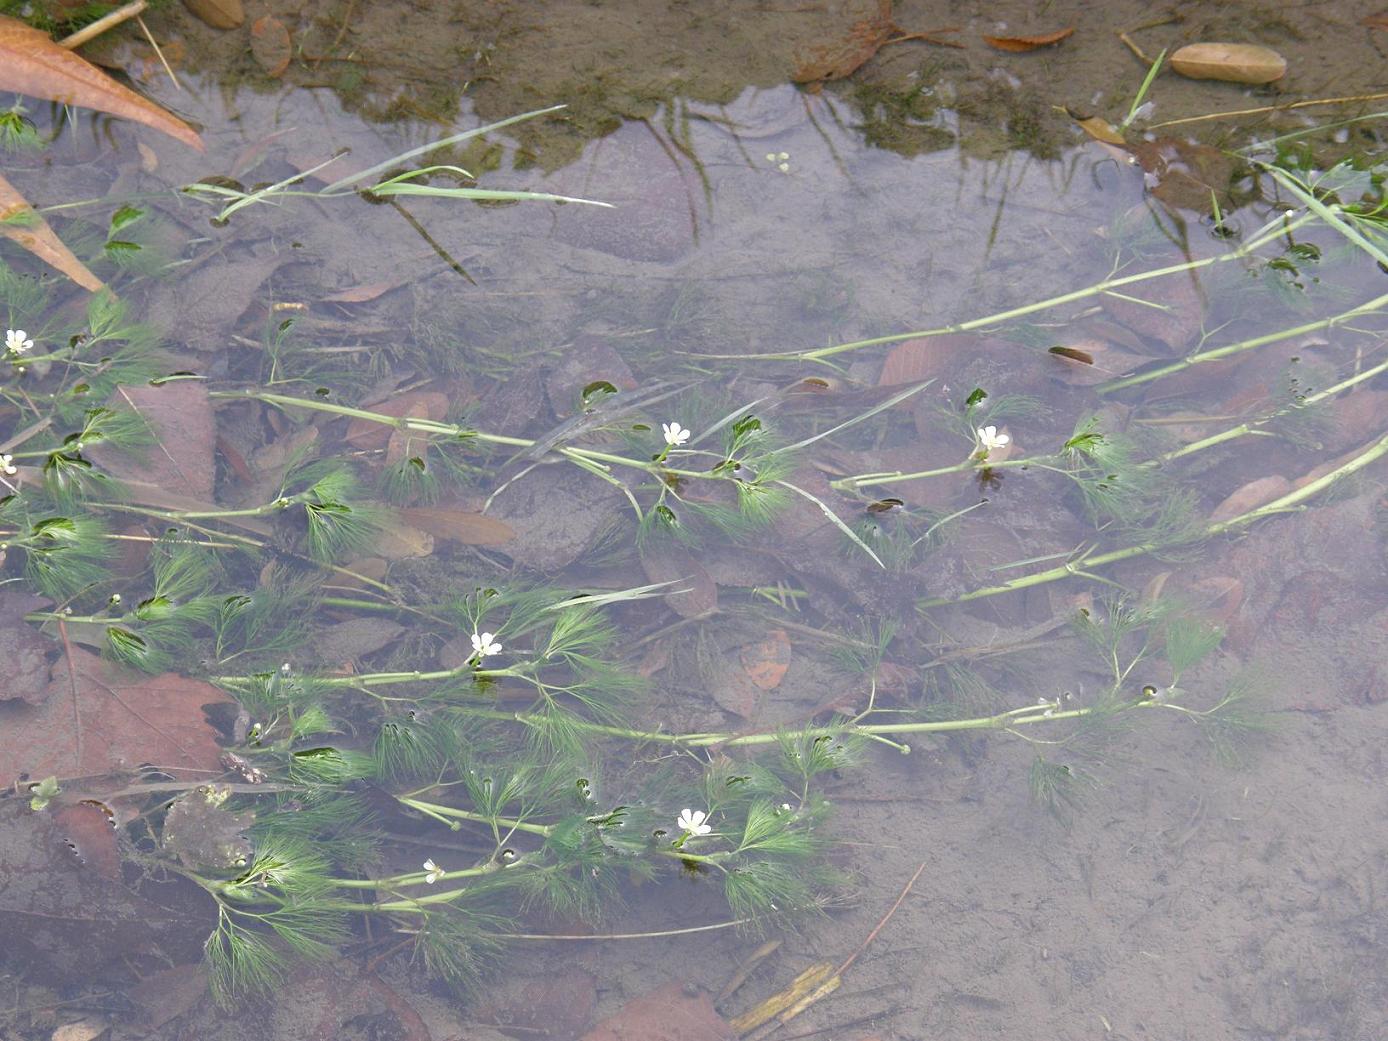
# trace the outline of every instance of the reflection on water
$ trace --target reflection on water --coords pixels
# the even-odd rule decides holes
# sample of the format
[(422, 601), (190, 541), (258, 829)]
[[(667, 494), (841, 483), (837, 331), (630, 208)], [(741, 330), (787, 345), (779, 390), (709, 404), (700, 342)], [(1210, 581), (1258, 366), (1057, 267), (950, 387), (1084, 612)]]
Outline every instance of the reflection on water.
[[(1374, 815), (1384, 683), (1382, 268), (1375, 226), (1325, 208), (1376, 199), (1373, 122), (1237, 151), (1161, 137), (1103, 146), (1058, 117), (1064, 139), (1019, 148), (1031, 103), (985, 115), (978, 100), (1000, 92), (921, 64), (816, 92), (784, 84), (673, 92), (601, 121), (593, 100), (427, 158), (480, 174), (480, 185), (603, 200), (614, 207), (322, 194), (323, 187), (448, 133), (426, 123), (365, 124), (322, 89), (221, 92), (189, 75), (209, 155), (133, 151), (70, 133), (7, 173), (122, 296), (96, 305), (7, 248), (6, 307), (37, 342), (6, 382), (5, 449), (16, 495), (6, 502), (8, 699), (0, 709), (0, 908), (14, 1036), (46, 1036), (71, 1019), (164, 1035), (231, 1036), (245, 1020), (207, 1000), (207, 976), (231, 1010), (278, 995), (257, 1034), (602, 1037), (601, 1017), (638, 1036), (757, 1036), (751, 1011), (816, 963), (844, 984), (788, 1028), (898, 1037), (1184, 1033), (1216, 1023), (1264, 1037), (1364, 1037), (1375, 1014), (1374, 829), (1343, 827)], [(215, 175), (237, 192), (304, 178), (215, 224), (209, 199), (167, 191)], [(738, 971), (764, 937), (724, 925), (758, 917), (781, 946)], [(519, 112), (474, 111), (464, 101), (460, 128)], [(433, 986), (441, 977), (473, 989), (466, 1004)], [(440, 168), (435, 186), (472, 183)]]

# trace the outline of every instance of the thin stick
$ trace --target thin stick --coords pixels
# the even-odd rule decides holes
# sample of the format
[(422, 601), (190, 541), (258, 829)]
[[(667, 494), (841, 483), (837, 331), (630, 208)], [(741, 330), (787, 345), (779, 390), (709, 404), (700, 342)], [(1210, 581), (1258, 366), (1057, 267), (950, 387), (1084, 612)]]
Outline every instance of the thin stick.
[(180, 91), (184, 90), (181, 85), (158, 43), (148, 28), (142, 17), (137, 17), (136, 21), (159, 59), (165, 71), (176, 88)]
[(58, 42), (59, 46), (69, 50), (76, 48), (123, 22), (141, 14), (148, 6), (146, 0), (132, 0), (134, 1), (114, 10)]
[(58, 623), (58, 627), (66, 655), (69, 675), (69, 684), (72, 697), (72, 709), (74, 724), (75, 748), (75, 764), (79, 770), (82, 762), (83, 742), (78, 690), (76, 683), (76, 666), (64, 621), (60, 619)]
[(907, 883), (890, 909), (885, 913), (862, 943), (835, 971), (834, 976), (842, 976), (874, 940), (899, 908), (926, 867), (926, 863), (922, 861), (915, 873)]
[(725, 929), (738, 926), (753, 921), (749, 917), (708, 925), (669, 930), (629, 933), (591, 934), (539, 934), (517, 933), (497, 933), (493, 935), (506, 939), (533, 940), (586, 941), (634, 940), (684, 935)]
[(1131, 38), (1127, 32), (1118, 32), (1118, 37), (1132, 52), (1139, 60), (1150, 67), (1153, 62)]
[(1298, 108), (1381, 100), (1388, 97), (1388, 91), (1370, 94), (1301, 101), (1283, 105), (1274, 105), (1233, 111), (1212, 113), (1175, 119), (1149, 124), (1147, 129), (1153, 129), (1205, 121), (1294, 110)]

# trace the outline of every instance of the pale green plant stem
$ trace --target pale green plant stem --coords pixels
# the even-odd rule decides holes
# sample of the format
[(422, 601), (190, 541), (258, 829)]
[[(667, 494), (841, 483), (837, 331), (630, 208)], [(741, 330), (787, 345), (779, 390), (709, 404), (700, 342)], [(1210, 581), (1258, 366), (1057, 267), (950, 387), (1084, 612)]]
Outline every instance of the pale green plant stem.
[[(917, 601), (918, 608), (923, 609), (971, 601), (1050, 583), (1076, 575), (1089, 573), (1092, 569), (1150, 553), (1163, 547), (1158, 543), (1145, 543), (1094, 555), (1085, 555), (1058, 567), (1024, 576), (1004, 583), (971, 591), (957, 597), (938, 597)], [(1352, 459), (1329, 473), (1271, 502), (1233, 518), (1207, 525), (1202, 534), (1207, 537), (1221, 534), (1268, 516), (1291, 509), (1322, 491), (1332, 483), (1371, 464), (1388, 453), (1388, 433)]]
[[(814, 726), (787, 732), (743, 734), (729, 732), (675, 733), (639, 730), (575, 719), (572, 725), (587, 732), (621, 739), (691, 748), (760, 746), (777, 743), (789, 734), (798, 737), (843, 737), (862, 736), (867, 738), (980, 730), (1010, 730), (1017, 727), (1082, 718), (1098, 713), (1098, 709), (1090, 707), (1057, 711), (1047, 705), (1030, 705), (992, 715), (956, 720), (868, 724), (852, 722), (836, 725)], [(541, 725), (543, 720), (529, 713), (509, 713), (497, 710), (467, 709), (466, 713), (483, 718), (515, 722), (525, 725)], [(1106, 706), (1104, 712), (1161, 705), (1146, 699), (1137, 699), (1115, 706)], [(908, 754), (910, 746), (898, 745), (898, 750)]]
[(1143, 465), (1149, 466), (1173, 461), (1207, 448), (1251, 434), (1270, 436), (1262, 427), (1284, 416), (1317, 404), (1369, 380), (1388, 370), (1388, 361), (1384, 361), (1336, 384), (1306, 397), (1300, 404), (1259, 419), (1249, 421), (1166, 453)]
[(1196, 353), (1151, 370), (1103, 383), (1094, 388), (1102, 395), (1153, 381), (1197, 365), (1221, 360), (1239, 353), (1298, 336), (1333, 327), (1360, 316), (1371, 314), (1388, 304), (1388, 294), (1383, 294), (1348, 311), (1291, 328), (1255, 337), (1217, 348)]
[[(972, 455), (959, 463), (917, 472), (881, 472), (850, 476), (831, 481), (830, 486), (839, 491), (850, 492), (869, 487), (973, 471), (1004, 469), (1041, 469), (1072, 476), (1064, 467), (1053, 465), (1059, 457), (1052, 455), (1033, 456), (996, 462), (978, 459)], [(1272, 415), (1243, 423), (1138, 464), (1143, 467), (1150, 467), (1173, 461), (1228, 441), (1252, 434), (1268, 435), (1260, 428), (1290, 413), (1323, 402), (1388, 370), (1388, 360), (1307, 397), (1300, 405), (1280, 410)]]
[(944, 326), (860, 340), (799, 352), (779, 352), (737, 355), (700, 355), (709, 358), (730, 358), (742, 360), (796, 361), (819, 361), (843, 353), (863, 348), (913, 339), (972, 331), (1111, 292), (1119, 288), (1166, 276), (1191, 272), (1215, 265), (1245, 258), (1269, 243), (1287, 235), (1316, 219), (1313, 213), (1303, 213), (1294, 218), (1278, 217), (1243, 244), (1227, 253), (1119, 277), (1111, 277), (1084, 288), (987, 316)]
[(432, 803), (407, 796), (398, 796), (397, 801), (407, 807), (428, 813), (430, 816), (452, 818), (490, 825), (511, 830), (518, 830), (544, 837), (553, 835), (553, 826), (532, 823), (520, 820), (489, 816), (444, 805)]
[[(485, 443), (523, 448), (533, 447), (536, 442), (531, 439), (491, 434), (452, 424), (412, 417), (396, 417), (338, 404), (252, 390), (239, 392), (210, 392), (209, 398), (249, 398), (287, 408), (300, 408), (378, 423), (385, 426), (460, 440), (473, 439)], [(671, 468), (656, 463), (599, 451), (571, 446), (560, 446), (553, 451), (573, 461), (602, 464), (639, 469), (655, 476), (672, 475), (695, 479), (722, 479), (717, 473)]]

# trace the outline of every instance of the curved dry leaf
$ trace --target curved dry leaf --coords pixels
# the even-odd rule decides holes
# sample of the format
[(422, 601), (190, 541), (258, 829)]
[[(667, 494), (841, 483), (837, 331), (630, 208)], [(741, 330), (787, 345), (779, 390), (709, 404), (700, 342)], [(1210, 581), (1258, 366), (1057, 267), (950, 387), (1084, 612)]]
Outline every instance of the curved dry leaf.
[[(395, 418), (420, 418), (438, 421), (444, 419), (450, 404), (448, 396), (436, 391), (410, 391), (369, 407), (371, 411)], [(345, 441), (358, 449), (378, 449), (387, 447), (391, 439), (393, 428), (377, 421), (354, 417), (349, 423), (344, 436)]]
[(1017, 53), (1029, 51), (1056, 44), (1068, 37), (1075, 31), (1073, 26), (1049, 33), (1035, 35), (1000, 37), (984, 35), (983, 39), (989, 45), (1000, 50)]
[(1272, 475), (1247, 482), (1231, 494), (1214, 509), (1208, 519), (1211, 524), (1221, 523), (1239, 517), (1272, 501), (1292, 491), (1292, 484), (1287, 478), (1280, 475)]
[(15, 242), (89, 291), (95, 292), (104, 288), (104, 283), (81, 263), (61, 241), (42, 217), (4, 177), (0, 175), (0, 234)]
[(793, 82), (802, 84), (846, 78), (871, 59), (896, 31), (892, 16), (891, 0), (879, 0), (878, 9), (875, 13), (853, 23), (843, 38), (829, 41), (800, 56), (792, 76)]
[(95, 109), (140, 123), (165, 133), (203, 152), (204, 146), (200, 136), (188, 125), (157, 105), (122, 85), (79, 56), (61, 46), (44, 33), (12, 18), (0, 15), (0, 91), (11, 91), (52, 101)]
[(1110, 122), (1099, 116), (1080, 117), (1066, 109), (1072, 119), (1090, 138), (1105, 144), (1121, 147), (1125, 147), (1127, 142), (1122, 132)]
[(1171, 67), (1179, 73), (1190, 78), (1207, 79), (1246, 84), (1266, 84), (1282, 78), (1286, 70), (1286, 61), (1280, 54), (1268, 48), (1256, 45), (1231, 43), (1197, 43), (1180, 48), (1169, 59)]
[(108, 404), (117, 411), (130, 410), (143, 419), (156, 442), (138, 455), (132, 455), (107, 445), (97, 445), (88, 450), (88, 456), (116, 478), (144, 483), (171, 494), (191, 497), (203, 502), (211, 500), (214, 486), (216, 424), (206, 386), (201, 382), (189, 380), (172, 380), (159, 385), (122, 385), (112, 394)]
[(267, 76), (274, 78), (281, 76), (287, 68), (292, 54), (292, 43), (287, 29), (282, 22), (270, 15), (266, 15), (256, 19), (251, 28), (251, 46), (252, 54)]
[(511, 525), (491, 516), (450, 506), (401, 507), (397, 512), (405, 522), (437, 538), (468, 545), (495, 546), (506, 543), (516, 535)]
[(225, 30), (239, 27), (245, 20), (244, 8), (241, 0), (184, 0), (185, 5), (191, 13), (212, 27)]
[(768, 631), (765, 638), (755, 643), (746, 645), (740, 651), (741, 663), (748, 677), (755, 686), (762, 690), (772, 690), (780, 685), (790, 667), (792, 647), (788, 634), (782, 629)]
[(361, 303), (370, 301), (405, 284), (409, 279), (405, 277), (358, 285), (321, 297), (319, 302), (328, 303)]
[(433, 553), (435, 542), (433, 535), (410, 525), (401, 523), (393, 523), (379, 532), (373, 545), (373, 550), (387, 560), (398, 560), (427, 557)]
[(177, 776), (189, 775), (201, 778), (220, 772), (218, 734), (203, 714), (204, 705), (231, 702), (223, 692), (209, 684), (172, 673), (149, 676), (102, 659), (78, 647), (71, 647), (53, 667), (48, 694), (42, 705), (8, 708), (0, 718), (0, 784), (8, 786), (26, 773), (31, 777), (94, 775), (135, 770), (141, 763), (153, 763)]

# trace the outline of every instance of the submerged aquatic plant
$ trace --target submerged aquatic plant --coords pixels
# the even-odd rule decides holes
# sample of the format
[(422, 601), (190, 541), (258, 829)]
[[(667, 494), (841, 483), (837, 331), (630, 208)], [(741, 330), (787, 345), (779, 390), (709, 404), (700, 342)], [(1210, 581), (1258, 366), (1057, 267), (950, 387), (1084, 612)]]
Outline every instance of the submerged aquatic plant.
[[(848, 417), (795, 422), (788, 407), (813, 381), (711, 405), (672, 382), (624, 397), (610, 384), (585, 387), (578, 414), (533, 437), (496, 432), (468, 414), (361, 405), (360, 388), (292, 347), (287, 325), (205, 400), (273, 433), (284, 457), (243, 479), (239, 505), (197, 500), (144, 480), (128, 459), (175, 448), (121, 390), (172, 375), (124, 300), (98, 293), (81, 312), (53, 307), (46, 287), (0, 267), (8, 318), (0, 513), (6, 568), (52, 602), (26, 612), (30, 621), (130, 667), (206, 678), (234, 698), (236, 715), (215, 782), (164, 780), (139, 794), (149, 840), (134, 851), (148, 879), (182, 879), (205, 894), (214, 916), (205, 952), (217, 997), (231, 1004), (279, 982), (298, 959), (331, 957), (377, 922), (439, 976), (468, 987), (493, 970), (504, 947), (545, 920), (610, 916), (629, 881), (692, 878), (721, 890), (731, 925), (755, 930), (822, 909), (851, 859), (833, 840), (825, 788), (937, 734), (1002, 733), (1037, 751), (1028, 776), (1034, 800), (1064, 817), (1101, 778), (1109, 743), (1132, 724), (1164, 719), (1194, 726), (1224, 759), (1262, 725), (1248, 685), (1205, 689), (1198, 671), (1220, 643), (1218, 629), (1164, 604), (1119, 593), (1068, 618), (1102, 678), (1095, 690), (1036, 689), (1025, 667), (987, 672), (983, 663), (1059, 640), (1057, 619), (1011, 648), (934, 645), (931, 610), (1079, 577), (1115, 585), (1103, 566), (1184, 548), (1296, 507), (1388, 454), (1381, 432), (1320, 476), (1231, 518), (1201, 521), (1167, 468), (1198, 453), (1254, 435), (1383, 373), (1383, 362), (1183, 446), (1155, 448), (1085, 411), (1039, 450), (1018, 449), (1039, 409), (1021, 396), (976, 391), (944, 417), (949, 455), (934, 468), (849, 473), (824, 449), (881, 445), (897, 427), (891, 412), (928, 384), (851, 397)], [(426, 568), (388, 567), (382, 543), (409, 530), (409, 515), (386, 503), (430, 501), (451, 484), (489, 503), (528, 473), (554, 465), (614, 489), (632, 515), (611, 539), (654, 554), (665, 535), (682, 551), (726, 535), (755, 540), (795, 509), (830, 533), (846, 556), (811, 543), (801, 581), (750, 579), (745, 591), (785, 624), (839, 650), (845, 689), (823, 709), (782, 727), (680, 731), (654, 710), (635, 651), (664, 632), (646, 625), (656, 598), (683, 591), (681, 581), (587, 573), (578, 589), (541, 584), (501, 561), (485, 509), (421, 515), (473, 555), (438, 553)], [(1045, 568), (942, 590), (909, 581), (981, 502), (929, 511), (871, 490), (964, 474), (983, 483), (1021, 473), (1056, 483), (1087, 530), (1079, 546), (1009, 566)], [(1382, 206), (1327, 200), (1325, 187), (1283, 173), (1276, 180), (1303, 208), (1274, 218), (1225, 254), (1103, 281), (968, 323), (759, 358), (814, 362), (904, 338), (1003, 324), (1062, 305), (1127, 291), (1151, 279), (1254, 258), (1306, 226), (1330, 227), (1374, 256)], [(1380, 313), (1387, 296), (1291, 328), (1209, 347), (1098, 386), (1097, 395), (1118, 394), (1205, 362)], [(312, 195), (370, 194), (511, 198), (419, 183), (442, 165), (388, 178), (377, 168)], [(814, 579), (862, 568), (883, 584), (814, 629)], [(228, 839), (220, 857), (179, 855), (177, 822), (195, 796)], [(285, 182), (257, 191), (197, 189), (228, 201), (221, 217), (298, 190)], [(35, 813), (77, 790), (79, 779), (53, 775), (28, 790)], [(360, 446), (324, 448), (314, 440), (333, 423), (352, 424)], [(336, 625), (354, 622), (347, 646), (320, 643)], [(419, 840), (406, 857), (391, 839), (406, 830)]]

